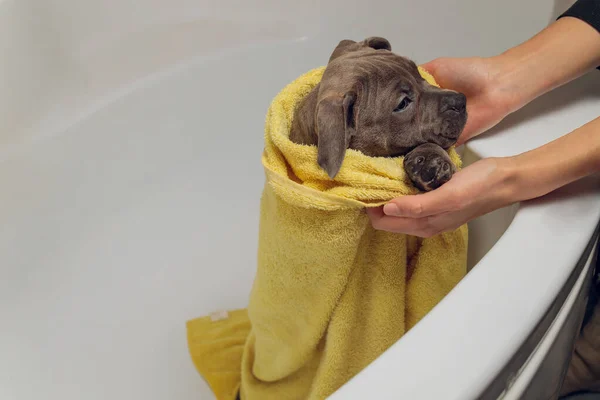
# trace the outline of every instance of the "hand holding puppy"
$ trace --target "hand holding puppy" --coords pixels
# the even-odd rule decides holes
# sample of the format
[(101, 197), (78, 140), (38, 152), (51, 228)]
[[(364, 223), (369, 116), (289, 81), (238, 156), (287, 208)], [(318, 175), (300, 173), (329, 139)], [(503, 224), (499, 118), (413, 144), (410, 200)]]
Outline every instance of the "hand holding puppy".
[[(394, 199), (384, 207), (368, 210), (373, 226), (377, 229), (426, 237), (452, 230), (477, 217), (512, 203), (542, 196), (556, 189), (600, 170), (600, 117), (593, 121), (558, 139), (531, 151), (512, 157), (480, 160), (459, 172), (441, 187), (425, 194)], [(593, 27), (578, 19), (567, 17), (560, 19), (529, 40), (497, 56), (488, 58), (441, 58), (424, 65), (442, 87), (460, 91), (467, 96), (467, 122), (457, 144), (462, 144), (495, 125), (505, 117), (541, 95), (582, 75), (600, 64), (600, 34)]]

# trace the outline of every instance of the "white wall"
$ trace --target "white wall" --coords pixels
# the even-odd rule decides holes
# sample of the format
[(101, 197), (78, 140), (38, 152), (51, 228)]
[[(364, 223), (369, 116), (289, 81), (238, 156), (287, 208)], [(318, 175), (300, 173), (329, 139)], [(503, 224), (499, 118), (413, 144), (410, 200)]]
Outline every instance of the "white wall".
[[(225, 1), (159, 0), (140, 1), (4, 0), (0, 5), (0, 147), (59, 129), (65, 122), (64, 113), (77, 115), (109, 93), (135, 80), (195, 56), (205, 56), (223, 49), (270, 41), (299, 39), (325, 41), (331, 48), (341, 38), (359, 39), (366, 36), (377, 35), (389, 37), (396, 51), (422, 62), (438, 56), (492, 55), (525, 39), (547, 24), (558, 9), (565, 8), (565, 1), (557, 0), (555, 5), (545, 0), (507, 0), (503, 1), (465, 0), (455, 1), (427, 0), (369, 1), (347, 0), (341, 3), (314, 0), (298, 2), (229, 0)], [(439, 33), (434, 41), (425, 32), (432, 30)]]

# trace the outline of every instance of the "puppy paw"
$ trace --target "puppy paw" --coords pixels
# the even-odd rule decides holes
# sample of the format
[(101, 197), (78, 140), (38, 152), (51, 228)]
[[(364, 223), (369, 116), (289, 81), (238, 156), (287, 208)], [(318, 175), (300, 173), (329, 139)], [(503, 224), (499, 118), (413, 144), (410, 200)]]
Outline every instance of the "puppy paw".
[(425, 192), (433, 190), (439, 187), (451, 179), (452, 176), (456, 171), (455, 167), (451, 161), (449, 155), (440, 147), (434, 144), (423, 144), (413, 150), (405, 156), (404, 163), (404, 168), (408, 176), (416, 187)]

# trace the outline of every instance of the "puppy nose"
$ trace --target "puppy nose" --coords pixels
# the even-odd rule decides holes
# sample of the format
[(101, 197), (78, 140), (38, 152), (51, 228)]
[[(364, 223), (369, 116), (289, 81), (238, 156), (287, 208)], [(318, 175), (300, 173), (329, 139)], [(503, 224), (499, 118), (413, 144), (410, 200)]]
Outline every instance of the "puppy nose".
[(443, 112), (451, 110), (458, 112), (464, 112), (466, 109), (466, 102), (467, 100), (465, 95), (461, 93), (450, 93), (445, 95), (442, 99), (441, 104), (441, 111)]

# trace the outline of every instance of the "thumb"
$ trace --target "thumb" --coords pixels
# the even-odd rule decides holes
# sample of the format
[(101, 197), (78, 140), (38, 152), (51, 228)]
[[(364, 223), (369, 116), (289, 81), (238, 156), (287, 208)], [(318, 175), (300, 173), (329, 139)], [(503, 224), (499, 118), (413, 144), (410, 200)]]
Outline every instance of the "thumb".
[(439, 67), (440, 63), (442, 60), (441, 58), (437, 58), (435, 59), (430, 61), (426, 63), (421, 65), (421, 67), (431, 74), (435, 76)]
[(392, 200), (384, 206), (383, 211), (386, 215), (399, 217), (418, 218), (425, 217), (451, 211), (453, 203), (449, 201), (450, 195), (448, 188), (449, 185), (444, 185), (439, 188), (426, 193), (417, 195), (400, 197)]
[(444, 57), (442, 58), (437, 58), (422, 65), (421, 67), (431, 74), (437, 82), (442, 88), (447, 88), (452, 85), (454, 79), (453, 75), (450, 71), (449, 68), (452, 64), (453, 59)]

